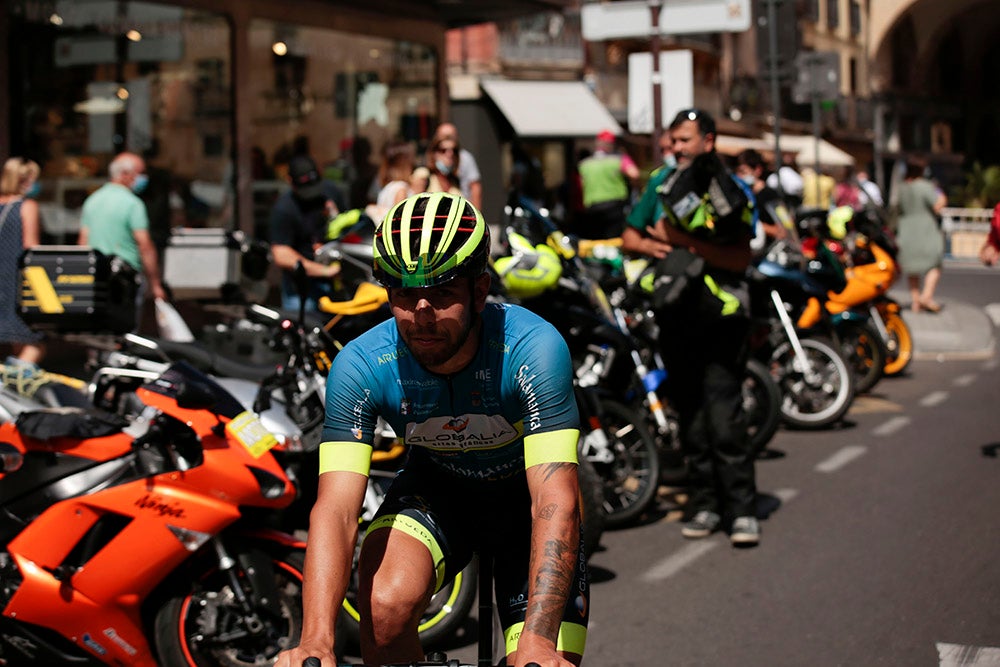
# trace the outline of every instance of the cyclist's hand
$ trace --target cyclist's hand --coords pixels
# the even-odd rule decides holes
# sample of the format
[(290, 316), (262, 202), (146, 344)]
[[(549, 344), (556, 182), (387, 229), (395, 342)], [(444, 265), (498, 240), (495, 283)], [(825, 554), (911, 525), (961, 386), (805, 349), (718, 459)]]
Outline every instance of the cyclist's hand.
[(337, 661), (331, 650), (327, 647), (318, 645), (300, 644), (299, 646), (279, 653), (274, 667), (302, 667), (306, 658), (313, 657), (320, 659), (322, 663), (322, 667), (336, 667)]
[(531, 635), (522, 632), (518, 645), (515, 662), (515, 667), (527, 667), (533, 664), (539, 667), (573, 667), (573, 663), (561, 657), (554, 649), (551, 644), (543, 641), (535, 641)]

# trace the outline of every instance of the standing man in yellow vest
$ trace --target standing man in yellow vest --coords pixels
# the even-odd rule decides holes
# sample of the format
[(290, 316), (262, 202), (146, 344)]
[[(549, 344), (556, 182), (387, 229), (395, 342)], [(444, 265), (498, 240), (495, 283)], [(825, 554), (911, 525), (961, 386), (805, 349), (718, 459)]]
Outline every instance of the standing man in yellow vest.
[(624, 228), (631, 188), (637, 184), (640, 175), (638, 167), (628, 155), (614, 152), (615, 136), (610, 130), (604, 130), (597, 135), (594, 154), (580, 162), (579, 167), (585, 211), (581, 220), (573, 231), (582, 238), (593, 239), (619, 238)]

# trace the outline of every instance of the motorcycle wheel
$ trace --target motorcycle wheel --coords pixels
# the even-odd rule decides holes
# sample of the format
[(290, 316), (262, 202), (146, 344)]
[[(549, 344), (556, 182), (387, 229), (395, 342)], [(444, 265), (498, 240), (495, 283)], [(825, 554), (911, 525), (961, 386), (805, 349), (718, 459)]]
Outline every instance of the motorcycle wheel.
[(836, 333), (840, 340), (840, 347), (845, 360), (854, 374), (855, 393), (859, 394), (869, 392), (883, 376), (887, 353), (886, 348), (879, 334), (869, 322), (843, 321), (836, 324)]
[(780, 389), (765, 365), (755, 359), (750, 359), (747, 364), (742, 388), (743, 406), (747, 416), (749, 440), (754, 458), (762, 453), (776, 432), (781, 422), (781, 408), (782, 398)]
[[(478, 563), (474, 560), (433, 595), (418, 624), (418, 632), (422, 645), (431, 646), (449, 637), (466, 622), (476, 598), (478, 585)], [(360, 554), (360, 540), (355, 552), (352, 575), (338, 621), (338, 630), (345, 642), (345, 647), (357, 649), (360, 641), (360, 616), (357, 597), (358, 590), (357, 567), (357, 560)]]
[(883, 371), (885, 376), (897, 376), (903, 373), (909, 365), (913, 357), (913, 340), (911, 332), (903, 317), (897, 312), (892, 312), (880, 305), (879, 309), (889, 338), (887, 345), (888, 354)]
[(617, 527), (626, 525), (638, 518), (654, 500), (658, 489), (660, 465), (657, 446), (642, 416), (624, 405), (613, 401), (601, 400), (600, 429), (607, 438), (612, 458), (604, 461), (599, 454), (590, 458), (601, 479), (606, 526)]
[[(257, 607), (254, 612), (261, 625), (259, 630), (246, 627), (247, 615), (237, 599), (228, 573), (215, 569), (207, 573), (185, 592), (170, 597), (157, 611), (154, 624), (155, 644), (159, 664), (163, 667), (256, 667), (273, 664), (279, 652), (298, 644), (302, 626), (302, 590), (304, 554), (298, 551), (271, 557), (273, 582), (279, 598), (271, 605)], [(240, 578), (245, 592), (250, 592), (245, 579)]]
[(841, 420), (849, 408), (854, 398), (853, 375), (841, 355), (830, 341), (818, 338), (804, 338), (800, 340), (814, 378), (810, 381), (797, 362), (791, 343), (786, 341), (777, 346), (770, 357), (770, 369), (782, 392), (781, 412), (783, 422), (792, 428), (809, 429), (818, 429), (827, 427)]
[(585, 554), (588, 559), (595, 553), (599, 546), (602, 535), (606, 525), (606, 517), (603, 506), (603, 485), (600, 475), (592, 463), (581, 456), (579, 460), (578, 471), (578, 479), (580, 492), (581, 524), (580, 532)]

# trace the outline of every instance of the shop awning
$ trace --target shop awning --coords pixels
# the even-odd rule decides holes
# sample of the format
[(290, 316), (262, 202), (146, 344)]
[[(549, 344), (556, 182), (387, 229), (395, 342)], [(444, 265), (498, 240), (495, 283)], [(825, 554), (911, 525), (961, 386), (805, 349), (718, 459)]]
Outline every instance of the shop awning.
[(603, 130), (609, 130), (619, 136), (623, 134), (622, 128), (600, 101), (584, 83), (572, 81), (532, 81), (484, 80), (479, 83), (484, 92), (494, 102), (520, 138), (592, 138)]
[[(796, 164), (801, 168), (815, 165), (817, 152), (816, 140), (813, 136), (805, 135), (788, 135), (782, 134), (780, 138), (780, 147), (783, 152), (796, 153)], [(827, 167), (853, 166), (856, 160), (849, 154), (823, 139), (819, 139), (819, 165)], [(772, 134), (765, 133), (764, 138), (773, 148), (774, 138)]]
[(773, 154), (773, 142), (769, 144), (762, 139), (754, 138), (750, 138), (719, 134), (715, 140), (715, 148), (717, 152), (729, 156), (737, 156), (743, 151), (749, 149), (754, 149), (765, 155)]

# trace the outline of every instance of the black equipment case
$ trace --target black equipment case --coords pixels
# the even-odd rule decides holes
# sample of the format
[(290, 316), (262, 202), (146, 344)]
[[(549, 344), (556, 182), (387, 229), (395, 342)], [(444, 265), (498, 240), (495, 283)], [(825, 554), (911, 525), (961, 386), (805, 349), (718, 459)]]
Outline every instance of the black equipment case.
[(120, 334), (135, 330), (137, 323), (136, 299), (138, 286), (136, 271), (119, 257), (105, 255), (92, 248), (81, 246), (38, 246), (26, 250), (21, 257), (20, 266), (21, 289), (19, 293), (18, 310), (21, 319), (33, 329), (55, 331), (63, 333), (107, 333)]

